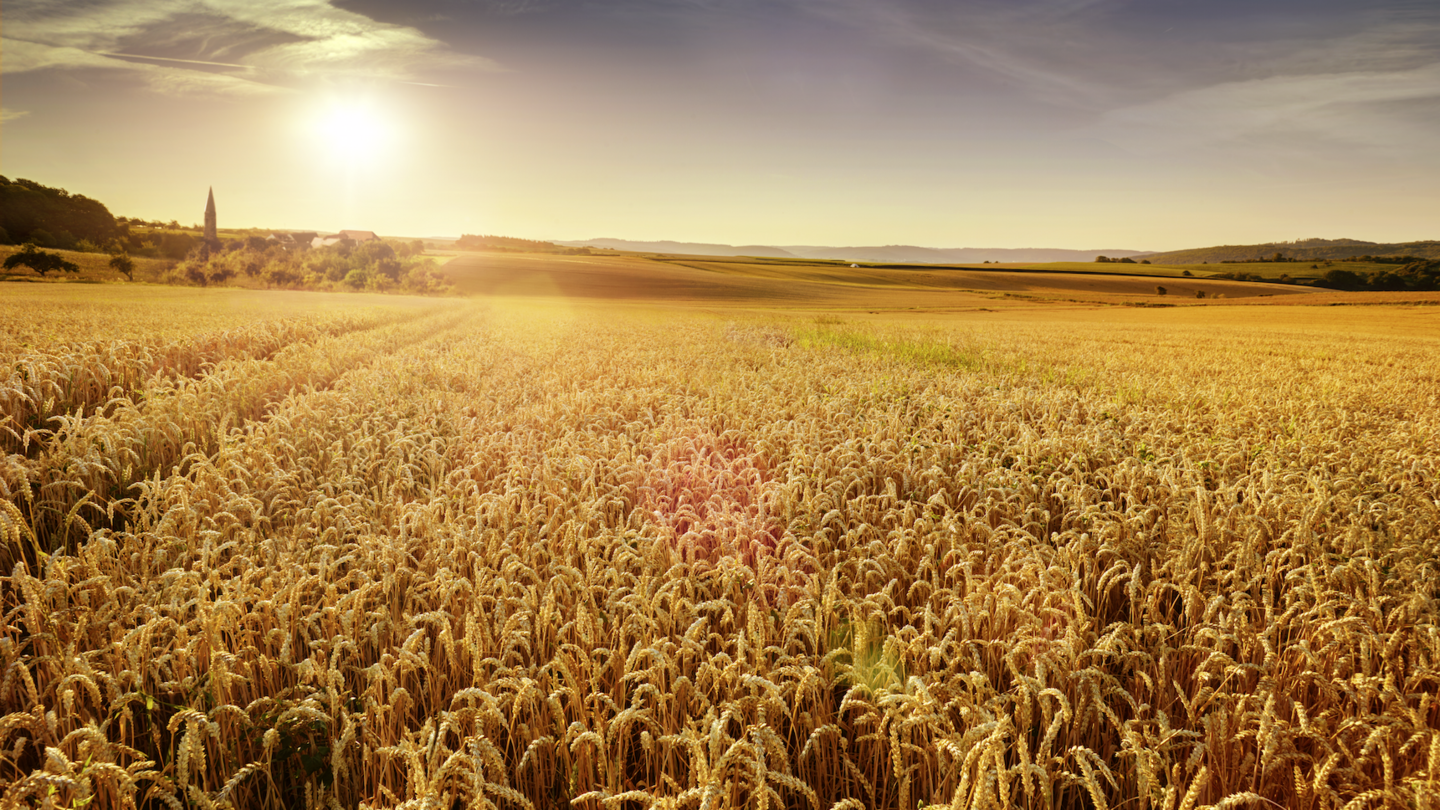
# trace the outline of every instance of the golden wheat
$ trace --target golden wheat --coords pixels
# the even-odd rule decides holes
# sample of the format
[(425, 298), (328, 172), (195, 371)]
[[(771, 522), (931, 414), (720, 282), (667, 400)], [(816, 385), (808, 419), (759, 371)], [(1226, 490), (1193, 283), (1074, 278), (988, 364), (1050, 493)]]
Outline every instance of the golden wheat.
[[(130, 374), (113, 397), (74, 394), (47, 431), (4, 463), (0, 520), (7, 576), (0, 580), (0, 776), (7, 805), (69, 806), (667, 808), (1300, 807), (1433, 806), (1440, 787), (1439, 447), (1440, 365), (1433, 337), (1371, 342), (1340, 332), (1182, 328), (878, 323), (511, 311), (466, 305), (267, 321), (225, 350), (203, 336), (169, 373)], [(104, 373), (112, 362), (65, 345), (26, 361)], [(4, 395), (33, 404), (37, 395), (12, 381)]]

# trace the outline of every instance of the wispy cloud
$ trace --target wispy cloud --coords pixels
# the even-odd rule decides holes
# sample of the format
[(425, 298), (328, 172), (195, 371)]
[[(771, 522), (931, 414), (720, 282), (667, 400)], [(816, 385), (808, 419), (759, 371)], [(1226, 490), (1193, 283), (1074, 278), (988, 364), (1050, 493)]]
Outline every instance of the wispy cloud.
[(286, 91), (281, 86), (254, 81), (243, 76), (210, 72), (136, 61), (79, 48), (59, 46), (8, 38), (3, 40), (3, 67), (6, 74), (48, 69), (78, 69), (82, 68), (124, 70), (141, 78), (158, 91), (173, 94), (211, 93), (236, 96), (269, 94)]
[(970, 71), (1002, 77), (1030, 97), (1067, 106), (1112, 109), (1213, 83), (1286, 75), (1306, 75), (1409, 68), (1440, 58), (1440, 7), (1411, 0), (1378, 0), (1365, 4), (1340, 2), (1315, 10), (1300, 0), (1280, 0), (1271, 7), (1255, 6), (1202, 19), (1190, 10), (1149, 8), (1132, 0), (787, 0), (793, 7), (873, 34), (919, 52), (938, 55)]
[(409, 82), (424, 79), (431, 71), (458, 68), (495, 68), (490, 60), (458, 53), (416, 29), (377, 22), (361, 14), (338, 8), (325, 0), (9, 0), (7, 7), (2, 71), (12, 73), (46, 69), (100, 68), (131, 71), (162, 92), (248, 94), (282, 91), (303, 80), (316, 77), (342, 77)]
[(0, 108), (0, 121), (8, 121), (18, 119), (26, 116), (30, 114), (28, 110), (15, 110)]
[(1095, 34), (1079, 29), (1115, 9), (1123, 0), (971, 0), (955, 3), (926, 0), (792, 0), (799, 9), (876, 35), (903, 47), (937, 56), (969, 70), (1000, 78), (1026, 94), (1053, 103), (1070, 106), (1100, 103), (1109, 89), (1084, 69), (1087, 46), (1094, 46)]
[(1268, 144), (1287, 152), (1324, 151), (1330, 148), (1383, 150), (1393, 154), (1432, 153), (1440, 147), (1435, 115), (1440, 97), (1440, 11), (1402, 7), (1369, 15), (1362, 28), (1327, 40), (1264, 42), (1265, 56), (1250, 54), (1248, 76), (1203, 84), (1110, 110), (1101, 116), (1092, 134), (1136, 152), (1156, 153), (1241, 143), (1251, 146)]
[(1417, 103), (1432, 107), (1440, 98), (1440, 61), (1413, 69), (1284, 76), (1220, 84), (1179, 93), (1153, 102), (1115, 110), (1102, 117), (1096, 133), (1110, 141), (1140, 152), (1172, 151), (1208, 145), (1279, 137), (1287, 148), (1327, 142), (1350, 147), (1407, 148), (1440, 146), (1440, 139), (1429, 129), (1404, 125), (1404, 108)]

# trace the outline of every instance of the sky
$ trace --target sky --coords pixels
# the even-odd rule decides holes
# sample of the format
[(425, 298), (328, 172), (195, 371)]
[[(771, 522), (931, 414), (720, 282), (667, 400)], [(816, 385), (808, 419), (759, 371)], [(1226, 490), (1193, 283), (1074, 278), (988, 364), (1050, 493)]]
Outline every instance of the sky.
[(542, 239), (614, 238), (782, 245), (870, 245), (1161, 250), (1324, 237), (1386, 242), (1440, 237), (1440, 4), (1428, 0), (557, 0), (5, 0), (0, 54), (0, 171), (99, 199), (117, 215), (198, 224), (212, 186), (222, 226), (320, 230), (359, 229), (399, 236), (502, 235)]

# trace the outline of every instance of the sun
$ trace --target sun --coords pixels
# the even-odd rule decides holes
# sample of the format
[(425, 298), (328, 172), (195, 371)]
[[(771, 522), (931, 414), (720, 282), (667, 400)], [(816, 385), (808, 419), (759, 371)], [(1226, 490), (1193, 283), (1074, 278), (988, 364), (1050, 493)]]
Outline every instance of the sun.
[(334, 102), (322, 110), (315, 120), (315, 130), (323, 148), (339, 158), (373, 160), (382, 156), (393, 139), (393, 132), (387, 120), (373, 104), (365, 101)]

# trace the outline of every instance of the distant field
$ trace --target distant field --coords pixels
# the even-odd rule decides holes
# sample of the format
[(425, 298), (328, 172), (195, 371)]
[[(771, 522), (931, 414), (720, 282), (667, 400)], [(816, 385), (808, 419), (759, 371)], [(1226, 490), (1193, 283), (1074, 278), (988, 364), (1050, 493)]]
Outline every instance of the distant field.
[(1296, 279), (1314, 279), (1333, 269), (1347, 270), (1363, 275), (1370, 275), (1383, 270), (1396, 270), (1399, 265), (1362, 262), (1319, 262), (1278, 262), (1174, 265), (1162, 264), (1106, 264), (1083, 262), (1012, 265), (997, 265), (1004, 268), (1018, 268), (1049, 272), (1076, 272), (1089, 273), (1104, 272), (1163, 277), (1182, 277), (1187, 270), (1194, 277), (1203, 278), (1226, 273), (1253, 275), (1266, 279), (1277, 279), (1286, 275)]
[(1194, 278), (1158, 279), (1109, 273), (1113, 265), (1079, 265), (1062, 272), (1027, 272), (1020, 268), (907, 267), (704, 257), (624, 256), (560, 257), (539, 254), (463, 253), (450, 260), (441, 270), (463, 294), (553, 296), (576, 299), (642, 300), (755, 306), (892, 310), (961, 308), (1026, 305), (1037, 302), (1116, 305), (1163, 304), (1178, 305), (1269, 296), (1313, 295), (1309, 288)]
[(1164, 265), (1189, 270), (1196, 275), (1206, 274), (1237, 273), (1259, 276), (1266, 279), (1277, 279), (1286, 275), (1298, 279), (1314, 279), (1331, 270), (1346, 270), (1366, 276), (1385, 270), (1394, 271), (1401, 265), (1376, 263), (1341, 261), (1331, 262), (1275, 262), (1187, 265)]

